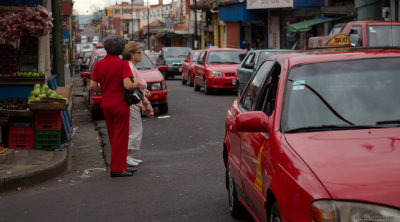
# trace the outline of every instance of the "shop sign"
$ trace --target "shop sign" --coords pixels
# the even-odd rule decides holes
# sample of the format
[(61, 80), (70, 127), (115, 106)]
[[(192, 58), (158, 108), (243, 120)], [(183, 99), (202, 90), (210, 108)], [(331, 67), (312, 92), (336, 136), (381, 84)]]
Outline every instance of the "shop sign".
[(282, 8), (293, 7), (293, 0), (248, 0), (247, 3), (247, 9), (257, 9), (274, 8)]

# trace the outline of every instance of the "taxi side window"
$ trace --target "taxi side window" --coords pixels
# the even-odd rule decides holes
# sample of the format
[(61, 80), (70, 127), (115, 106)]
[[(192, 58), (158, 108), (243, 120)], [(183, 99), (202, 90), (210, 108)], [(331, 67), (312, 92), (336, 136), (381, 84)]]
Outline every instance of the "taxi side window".
[(251, 80), (251, 84), (248, 86), (243, 94), (240, 104), (245, 110), (249, 111), (253, 111), (256, 109), (257, 101), (261, 93), (263, 87), (263, 83), (265, 79), (265, 78), (270, 71), (271, 67), (275, 64), (275, 61), (271, 61), (267, 60), (269, 61), (265, 61), (257, 71), (254, 76)]
[(262, 93), (260, 97), (259, 103), (257, 107), (257, 110), (262, 110), (269, 116), (271, 116), (275, 108), (276, 97), (277, 93), (280, 76), (281, 70), (281, 66), (277, 63), (276, 63), (270, 72), (266, 79)]
[(355, 45), (353, 46), (361, 46), (363, 45), (363, 41), (362, 36), (363, 38), (362, 27), (360, 26), (355, 26), (351, 28), (349, 36), (351, 43)]
[(250, 67), (254, 68), (255, 53), (250, 53), (247, 57), (246, 61), (244, 63), (244, 67), (247, 68), (252, 68)]

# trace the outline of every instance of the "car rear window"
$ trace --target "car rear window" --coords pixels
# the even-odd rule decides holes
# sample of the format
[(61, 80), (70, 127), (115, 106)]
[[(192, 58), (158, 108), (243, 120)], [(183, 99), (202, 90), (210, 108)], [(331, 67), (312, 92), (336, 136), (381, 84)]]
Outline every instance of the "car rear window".
[(395, 46), (400, 47), (400, 25), (371, 25), (367, 27), (368, 42), (368, 46), (372, 47), (383, 46)]

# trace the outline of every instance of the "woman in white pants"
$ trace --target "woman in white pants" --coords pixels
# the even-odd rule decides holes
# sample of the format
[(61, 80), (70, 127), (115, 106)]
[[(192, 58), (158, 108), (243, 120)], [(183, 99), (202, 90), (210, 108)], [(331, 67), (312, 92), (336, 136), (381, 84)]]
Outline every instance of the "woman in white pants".
[(138, 160), (143, 131), (141, 116), (142, 111), (153, 114), (151, 106), (149, 101), (146, 97), (150, 96), (150, 92), (147, 89), (147, 84), (140, 75), (135, 65), (142, 60), (142, 53), (140, 45), (136, 42), (130, 41), (125, 45), (125, 49), (123, 53), (123, 58), (129, 61), (129, 64), (135, 79), (135, 80), (140, 82), (140, 88), (145, 95), (141, 103), (134, 105), (130, 106), (129, 132), (128, 152), (127, 161), (129, 166), (138, 166), (143, 161), (139, 159)]

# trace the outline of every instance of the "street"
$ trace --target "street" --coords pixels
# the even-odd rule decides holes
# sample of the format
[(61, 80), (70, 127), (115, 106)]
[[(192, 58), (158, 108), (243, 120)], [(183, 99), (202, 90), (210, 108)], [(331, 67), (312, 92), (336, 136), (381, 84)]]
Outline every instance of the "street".
[[(11, 191), (0, 195), (1, 212), (3, 212), (1, 221), (237, 221), (230, 216), (228, 208), (228, 195), (225, 185), (225, 169), (222, 158), (222, 144), (224, 133), (224, 118), (227, 109), (235, 97), (234, 93), (222, 92), (207, 96), (202, 91), (194, 92), (193, 88), (181, 84), (180, 79), (167, 80), (168, 90), (169, 114), (143, 119), (144, 134), (141, 149), (143, 163), (132, 178), (110, 178), (109, 171), (105, 172), (106, 164), (103, 157), (101, 137), (90, 136), (106, 133), (105, 123), (102, 119), (92, 122), (90, 115), (84, 104), (84, 89), (79, 79), (75, 79), (73, 118), (75, 133), (70, 146), (70, 162), (67, 172), (63, 175), (32, 187), (23, 188), (19, 191)], [(108, 138), (103, 136), (105, 159), (109, 148)], [(243, 221), (252, 221), (250, 216)]]

